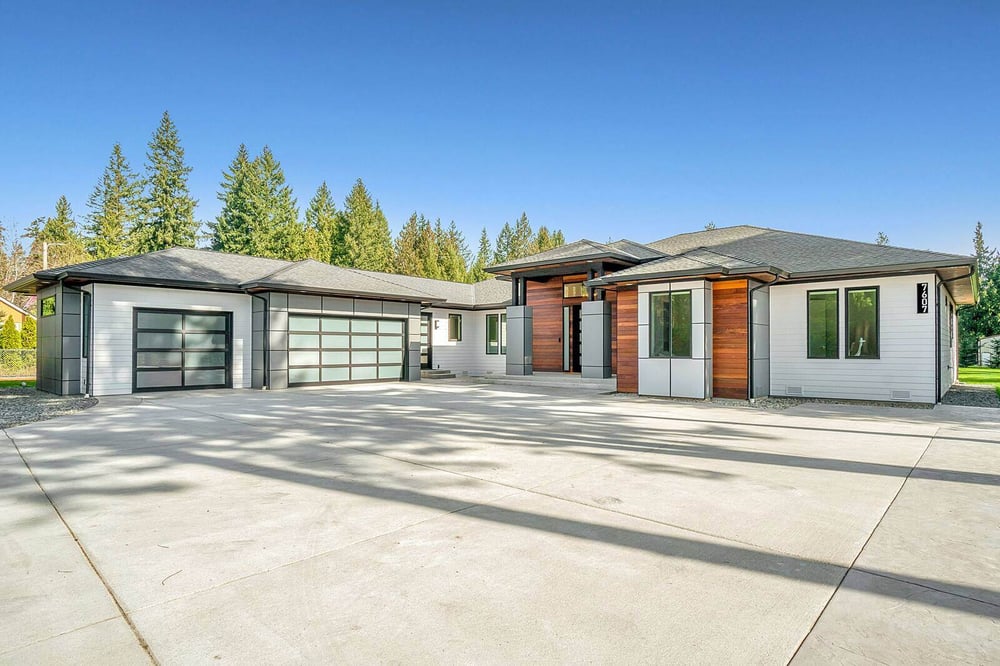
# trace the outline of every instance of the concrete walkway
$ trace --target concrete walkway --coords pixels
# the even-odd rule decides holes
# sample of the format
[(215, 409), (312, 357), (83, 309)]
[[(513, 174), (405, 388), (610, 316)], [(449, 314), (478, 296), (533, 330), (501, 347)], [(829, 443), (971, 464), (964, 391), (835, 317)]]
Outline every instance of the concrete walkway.
[(518, 386), (425, 383), (264, 392), (209, 392), (112, 399), (85, 413), (11, 429), (0, 451), (0, 617), (0, 663), (285, 662), (787, 662), (998, 662), (1000, 653), (1000, 425), (993, 410), (952, 407), (925, 410), (804, 406), (777, 412)]

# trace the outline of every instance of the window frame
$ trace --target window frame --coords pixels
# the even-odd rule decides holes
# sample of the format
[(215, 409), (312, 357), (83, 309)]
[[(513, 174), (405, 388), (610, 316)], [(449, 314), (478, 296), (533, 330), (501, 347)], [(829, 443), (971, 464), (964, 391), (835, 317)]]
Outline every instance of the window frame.
[[(818, 360), (838, 360), (841, 358), (840, 337), (840, 288), (827, 288), (823, 289), (806, 290), (806, 345), (807, 359)], [(810, 347), (810, 298), (812, 294), (818, 294), (820, 293), (833, 293), (836, 298), (836, 320), (834, 328), (836, 337), (835, 350), (835, 356), (816, 356), (811, 354)]]
[[(650, 347), (648, 351), (650, 358), (662, 358), (693, 359), (694, 346), (693, 341), (694, 336), (693, 315), (693, 289), (682, 289), (659, 292), (650, 292), (648, 296), (649, 328), (648, 335)], [(690, 330), (689, 351), (688, 355), (679, 355), (674, 353), (673, 331), (674, 327), (673, 318), (674, 314), (673, 299), (674, 294), (688, 294), (688, 315)], [(653, 298), (658, 296), (665, 296), (670, 307), (669, 320), (667, 327), (667, 349), (665, 353), (653, 353), (652, 342), (654, 338)]]
[[(234, 336), (233, 311), (199, 309), (144, 307), (132, 307), (132, 353), (131, 368), (133, 393), (167, 391), (213, 389), (232, 389), (234, 384), (233, 369), (233, 358)], [(140, 368), (137, 361), (137, 354), (143, 352), (181, 352), (181, 362), (180, 366), (161, 366), (161, 369), (177, 369), (181, 375), (181, 382), (179, 386), (138, 386), (138, 375), (143, 372), (155, 372), (157, 368)], [(175, 329), (167, 329), (139, 327), (139, 316), (146, 313), (155, 314), (173, 314), (181, 316), (181, 343), (179, 347), (140, 347), (138, 341), (140, 332), (179, 332)], [(224, 348), (186, 348), (186, 337), (188, 333), (222, 333), (225, 338)], [(189, 370), (221, 370), (225, 371), (224, 383), (218, 384), (200, 384), (188, 385), (185, 372)], [(185, 360), (186, 353), (211, 352), (224, 353), (224, 362), (222, 366), (197, 366), (187, 367)], [(185, 321), (188, 315), (221, 316), (225, 318), (225, 328), (221, 331), (195, 327), (190, 331)]]
[[(39, 318), (54, 316), (58, 313), (56, 296), (54, 293), (53, 295), (44, 297), (39, 301), (38, 312), (39, 310)], [(47, 313), (45, 310), (45, 304), (50, 301), (52, 305), (52, 311)]]
[[(506, 313), (493, 313), (486, 315), (486, 334), (485, 339), (487, 355), (506, 355)], [(490, 320), (496, 320), (497, 334), (497, 338), (495, 347), (491, 352), (490, 329)]]
[[(567, 282), (563, 283), (563, 299), (570, 299), (583, 298), (585, 299), (589, 297), (589, 289), (584, 285), (584, 281), (579, 281), (577, 282)], [(577, 294), (567, 293), (567, 290), (578, 291), (577, 287), (582, 293)]]
[[(844, 358), (862, 361), (880, 360), (881, 356), (881, 327), (880, 323), (881, 315), (881, 306), (880, 289), (878, 285), (868, 285), (870, 286), (848, 287), (844, 287), (844, 340), (845, 344), (844, 353)], [(873, 356), (855, 356), (850, 354), (850, 293), (856, 291), (874, 291), (875, 295), (875, 337), (877, 345), (877, 353)]]
[[(462, 342), (462, 313), (448, 313), (448, 342)], [(457, 322), (455, 338), (453, 337), (452, 324), (453, 321)]]

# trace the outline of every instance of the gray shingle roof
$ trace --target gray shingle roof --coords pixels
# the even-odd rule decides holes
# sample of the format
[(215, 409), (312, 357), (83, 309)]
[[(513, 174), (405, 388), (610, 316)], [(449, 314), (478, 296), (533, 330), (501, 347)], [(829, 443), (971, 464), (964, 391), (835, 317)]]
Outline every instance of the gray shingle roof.
[(491, 272), (499, 272), (507, 270), (574, 261), (603, 258), (611, 258), (633, 263), (654, 257), (663, 256), (661, 251), (627, 240), (622, 240), (609, 244), (602, 244), (585, 238), (544, 252), (538, 253), (487, 268)]
[(355, 294), (398, 298), (407, 300), (430, 301), (437, 299), (433, 294), (401, 285), (396, 282), (385, 279), (379, 274), (336, 266), (309, 259), (293, 263), (269, 275), (249, 280), (240, 285), (244, 288), (305, 289), (351, 295)]
[(419, 290), (434, 295), (441, 304), (472, 308), (501, 307), (509, 304), (511, 293), (510, 282), (493, 278), (475, 284), (461, 283), (429, 278), (363, 271), (359, 272), (371, 275), (393, 282), (401, 286)]

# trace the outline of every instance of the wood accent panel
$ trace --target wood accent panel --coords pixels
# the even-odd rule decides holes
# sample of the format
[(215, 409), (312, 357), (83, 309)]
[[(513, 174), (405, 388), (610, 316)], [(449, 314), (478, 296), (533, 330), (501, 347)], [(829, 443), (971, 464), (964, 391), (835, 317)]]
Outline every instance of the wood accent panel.
[(563, 371), (563, 306), (582, 303), (586, 298), (563, 298), (563, 287), (565, 283), (580, 282), (586, 280), (586, 274), (557, 276), (542, 280), (529, 279), (527, 283), (527, 305), (532, 307), (533, 363), (533, 370), (559, 372)]
[(731, 280), (711, 283), (713, 291), (712, 319), (713, 325), (712, 345), (713, 369), (713, 397), (740, 399), (748, 399), (748, 346), (749, 342), (748, 325), (748, 280)]
[(617, 374), (617, 292), (614, 290), (605, 290), (604, 299), (610, 303), (611, 311), (611, 368), (612, 374)]
[(617, 362), (617, 391), (627, 393), (638, 393), (638, 290), (634, 287), (629, 288), (621, 287), (617, 290), (616, 305), (613, 311), (617, 313), (615, 319)]

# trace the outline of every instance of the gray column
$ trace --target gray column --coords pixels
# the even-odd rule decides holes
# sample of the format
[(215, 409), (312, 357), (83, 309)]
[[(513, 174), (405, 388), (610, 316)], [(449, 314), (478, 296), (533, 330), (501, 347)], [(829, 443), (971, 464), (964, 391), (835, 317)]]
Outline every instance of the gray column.
[(267, 318), (268, 294), (252, 296), (252, 337), (251, 341), (252, 355), (252, 388), (261, 389), (267, 386), (267, 374), (265, 368), (266, 362), (266, 340), (268, 333)]
[(271, 292), (269, 296), (268, 321), (268, 334), (269, 388), (278, 390), (288, 388), (288, 294), (275, 292)]
[(512, 306), (507, 308), (507, 332), (506, 375), (533, 375), (532, 362), (532, 308), (528, 306)]
[(611, 356), (611, 303), (607, 301), (586, 301), (581, 304), (581, 376), (585, 378), (608, 378), (612, 377)]
[(420, 351), (421, 305), (417, 303), (412, 303), (408, 305), (407, 336), (407, 349), (405, 362), (406, 366), (404, 376), (405, 381), (421, 381)]

